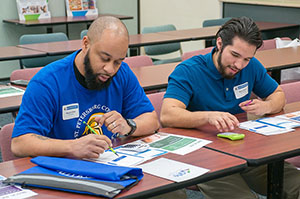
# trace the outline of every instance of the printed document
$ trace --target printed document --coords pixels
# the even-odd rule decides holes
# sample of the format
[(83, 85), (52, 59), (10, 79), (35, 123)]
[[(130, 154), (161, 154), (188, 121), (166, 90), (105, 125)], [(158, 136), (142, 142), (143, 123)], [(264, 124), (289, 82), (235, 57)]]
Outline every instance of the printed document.
[(159, 158), (159, 159), (143, 164), (139, 166), (138, 167), (142, 168), (143, 172), (170, 180), (177, 182), (179, 182), (195, 178), (196, 177), (200, 176), (208, 172), (210, 170), (208, 169), (207, 169), (192, 165), (177, 161), (168, 159), (166, 158)]

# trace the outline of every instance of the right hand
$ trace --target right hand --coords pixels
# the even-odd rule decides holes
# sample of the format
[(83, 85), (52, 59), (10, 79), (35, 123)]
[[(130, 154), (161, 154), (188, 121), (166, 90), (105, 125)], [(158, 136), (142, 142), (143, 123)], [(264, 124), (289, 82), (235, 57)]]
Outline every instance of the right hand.
[(111, 141), (108, 137), (104, 135), (89, 134), (87, 135), (82, 137), (78, 139), (72, 140), (71, 148), (70, 150), (72, 151), (71, 156), (82, 159), (85, 158), (98, 158), (100, 154), (105, 153), (103, 152), (109, 148), (107, 147), (112, 147), (112, 145)]
[(215, 111), (211, 112), (208, 112), (208, 122), (209, 124), (214, 126), (221, 132), (231, 131), (235, 129), (234, 128), (239, 126), (239, 122), (237, 118), (233, 115), (229, 113), (225, 112), (222, 112)]

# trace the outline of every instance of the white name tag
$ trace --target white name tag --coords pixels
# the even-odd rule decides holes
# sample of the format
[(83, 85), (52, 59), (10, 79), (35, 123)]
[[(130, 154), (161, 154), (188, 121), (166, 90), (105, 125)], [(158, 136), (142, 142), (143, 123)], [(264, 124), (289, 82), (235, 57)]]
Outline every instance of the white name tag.
[(236, 86), (233, 88), (236, 99), (239, 99), (243, 97), (248, 94), (249, 90), (248, 92), (248, 82), (241, 84)]
[(65, 105), (62, 107), (63, 119), (63, 120), (67, 120), (75, 118), (78, 118), (79, 116), (79, 105), (78, 103), (74, 103), (74, 104)]

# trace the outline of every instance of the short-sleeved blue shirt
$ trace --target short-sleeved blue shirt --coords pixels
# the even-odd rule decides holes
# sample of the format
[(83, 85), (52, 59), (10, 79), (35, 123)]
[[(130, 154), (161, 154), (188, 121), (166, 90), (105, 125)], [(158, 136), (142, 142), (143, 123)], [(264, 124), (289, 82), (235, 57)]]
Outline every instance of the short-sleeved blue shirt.
[(266, 70), (260, 62), (256, 58), (252, 58), (246, 67), (239, 72), (233, 79), (224, 79), (221, 75), (214, 64), (212, 59), (213, 49), (212, 52), (205, 55), (201, 55), (195, 56), (179, 64), (172, 73), (169, 78), (167, 91), (164, 98), (174, 98), (184, 103), (189, 111), (219, 111), (228, 112), (232, 114), (236, 114), (244, 111), (239, 106), (240, 103), (249, 99), (252, 91), (261, 98), (265, 98), (274, 92), (278, 86), (277, 82), (268, 75)]
[[(34, 133), (53, 138), (62, 139), (72, 139), (80, 137), (86, 134), (91, 133), (83, 122), (84, 121), (92, 126), (95, 125), (94, 118), (110, 111), (114, 110), (120, 113), (125, 118), (134, 118), (144, 113), (153, 111), (154, 109), (151, 103), (145, 94), (137, 79), (126, 63), (122, 62), (119, 70), (114, 77), (109, 87), (99, 91), (86, 89), (79, 83), (75, 76), (74, 69), (74, 60), (79, 51), (46, 66), (42, 69), (33, 77), (28, 86), (23, 97), (21, 106), (16, 120), (12, 138), (28, 133)], [(110, 137), (113, 134), (103, 126), (102, 129), (104, 134)], [(95, 128), (96, 133), (100, 133), (100, 129)]]

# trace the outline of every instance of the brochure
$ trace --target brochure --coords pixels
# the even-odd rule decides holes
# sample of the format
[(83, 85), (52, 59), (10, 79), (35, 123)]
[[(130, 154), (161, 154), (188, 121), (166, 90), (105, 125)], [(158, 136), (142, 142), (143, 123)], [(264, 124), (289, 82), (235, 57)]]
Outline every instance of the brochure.
[(28, 189), (24, 189), (18, 186), (12, 185), (7, 185), (2, 183), (2, 181), (6, 179), (5, 177), (0, 175), (0, 199), (21, 199), (26, 198), (37, 195), (38, 194)]
[(185, 181), (202, 175), (208, 172), (210, 170), (208, 169), (207, 169), (177, 161), (164, 158), (159, 158), (159, 159), (143, 164), (139, 166), (138, 167), (142, 168), (143, 172), (144, 172), (160, 177), (177, 182)]
[(85, 16), (98, 16), (98, 10), (96, 7), (96, 0), (66, 0), (66, 4), (67, 14), (68, 17)]
[(13, 86), (1, 85), (0, 88), (0, 98), (14, 96), (18, 95), (22, 95), (24, 94), (24, 90), (21, 89)]
[(160, 132), (157, 133), (147, 137), (140, 140), (141, 141), (150, 145), (150, 148), (165, 150), (169, 152), (181, 155), (184, 155), (191, 152), (196, 150), (212, 142), (212, 141), (197, 138), (185, 136), (171, 134)]
[(296, 111), (296, 112), (289, 113), (277, 116), (279, 118), (280, 118), (284, 119), (289, 120), (300, 123), (300, 111)]
[(51, 15), (48, 6), (48, 0), (16, 0), (17, 8), (20, 21), (21, 20), (31, 20), (46, 19), (51, 17)]

